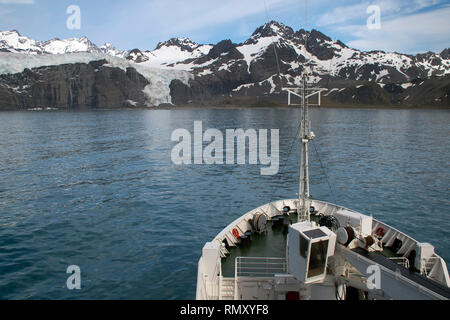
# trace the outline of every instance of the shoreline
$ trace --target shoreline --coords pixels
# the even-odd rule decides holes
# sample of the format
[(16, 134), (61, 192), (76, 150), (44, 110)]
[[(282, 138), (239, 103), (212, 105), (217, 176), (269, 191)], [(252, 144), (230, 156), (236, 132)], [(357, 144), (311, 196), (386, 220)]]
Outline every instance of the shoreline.
[[(208, 110), (218, 109), (222, 110), (233, 109), (287, 109), (285, 110), (294, 109), (300, 109), (300, 106), (290, 106), (286, 105), (282, 106), (251, 106), (241, 105), (243, 106), (235, 105), (226, 106), (220, 105), (215, 106), (195, 105), (187, 105), (177, 106), (164, 106), (141, 108), (147, 110), (184, 110), (203, 109)], [(450, 106), (408, 106), (364, 105), (328, 105), (324, 106), (310, 106), (309, 109), (368, 109), (366, 110), (375, 109), (382, 109), (405, 110), (446, 110), (446, 109), (450, 110)]]
[[(248, 109), (266, 109), (281, 110), (300, 109), (300, 106), (276, 105), (258, 105), (254, 106), (246, 104), (220, 104), (214, 105), (213, 103), (209, 104), (200, 103), (202, 104), (172, 105), (166, 104), (158, 106), (148, 107), (137, 107), (131, 108), (127, 107), (107, 108), (88, 108), (66, 109), (61, 109), (53, 108), (46, 110), (45, 109), (39, 110), (0, 110), (0, 113), (7, 112), (27, 112), (31, 113), (54, 112), (80, 112), (103, 111), (117, 111), (152, 110), (225, 110)], [(316, 106), (310, 106), (309, 109), (348, 109), (371, 110), (377, 109), (396, 110), (450, 110), (450, 106), (429, 106), (381, 105), (332, 105), (326, 104), (328, 105)]]
[[(77, 111), (101, 111), (124, 110), (213, 110), (218, 109), (222, 110), (243, 109), (271, 109), (275, 110), (284, 109), (300, 109), (300, 105), (288, 105), (283, 96), (236, 96), (228, 97), (222, 96), (207, 100), (201, 101), (174, 104), (170, 103), (164, 103), (157, 106), (146, 106), (142, 105), (134, 106), (114, 106), (106, 108), (91, 107), (86, 105), (77, 106), (76, 108), (67, 108), (67, 105), (63, 108), (59, 108), (52, 106), (34, 106), (30, 108), (20, 110), (14, 109), (9, 110), (5, 109), (0, 110), (12, 112), (16, 111), (23, 112), (46, 112)], [(336, 103), (327, 99), (323, 99), (321, 107), (313, 105), (309, 108), (340, 109), (353, 109), (364, 110), (379, 109), (402, 110), (450, 110), (450, 105), (430, 105), (392, 104), (383, 105), (377, 104), (346, 104)]]

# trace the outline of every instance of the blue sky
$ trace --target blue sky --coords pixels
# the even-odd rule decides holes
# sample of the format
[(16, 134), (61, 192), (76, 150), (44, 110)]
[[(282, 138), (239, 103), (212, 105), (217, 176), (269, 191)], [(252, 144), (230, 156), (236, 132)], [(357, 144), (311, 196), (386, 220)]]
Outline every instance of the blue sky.
[[(364, 50), (373, 50), (378, 49), (412, 54), (429, 51), (439, 52), (450, 45), (450, 0), (376, 0), (372, 1), (312, 0), (308, 0), (308, 24), (305, 18), (305, 0), (157, 0), (130, 0), (126, 1), (108, 0), (0, 0), (0, 30), (18, 30), (21, 34), (37, 40), (48, 40), (56, 37), (65, 38), (86, 36), (99, 46), (108, 41), (121, 50), (137, 48), (144, 50), (153, 50), (158, 42), (174, 37), (188, 37), (199, 43), (215, 43), (224, 39), (230, 39), (235, 42), (244, 42), (256, 28), (271, 19), (282, 22), (296, 30), (303, 28), (319, 30), (335, 40), (340, 40), (352, 47)], [(78, 5), (81, 10), (81, 30), (70, 30), (65, 26), (69, 15), (65, 12), (70, 5)], [(380, 7), (381, 29), (367, 29), (366, 21), (371, 14), (366, 11), (370, 5), (376, 5)]]

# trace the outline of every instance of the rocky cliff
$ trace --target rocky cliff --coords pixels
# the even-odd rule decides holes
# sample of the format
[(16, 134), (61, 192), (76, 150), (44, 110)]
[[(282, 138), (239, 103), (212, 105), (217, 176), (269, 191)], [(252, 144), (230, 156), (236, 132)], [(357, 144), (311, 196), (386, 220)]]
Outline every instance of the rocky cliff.
[(125, 70), (105, 66), (106, 60), (95, 61), (85, 64), (79, 63), (27, 69), (21, 73), (0, 75), (0, 110), (20, 110), (54, 108), (58, 109), (111, 108), (118, 108), (140, 106), (145, 106), (146, 97), (142, 90), (150, 83), (132, 67)]

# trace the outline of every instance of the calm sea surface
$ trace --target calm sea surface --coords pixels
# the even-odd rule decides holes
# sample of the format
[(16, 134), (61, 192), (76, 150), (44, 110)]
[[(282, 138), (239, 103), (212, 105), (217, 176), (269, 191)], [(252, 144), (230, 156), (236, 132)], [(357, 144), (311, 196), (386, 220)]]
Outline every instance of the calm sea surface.
[[(0, 113), (0, 299), (195, 299), (196, 269), (202, 246), (236, 218), (254, 208), (276, 199), (294, 198), (298, 189), (298, 147), (287, 157), (299, 118), (299, 110), (181, 110), (78, 112)], [(315, 145), (328, 175), (331, 191), (315, 150), (311, 147), (311, 191), (314, 198), (329, 201), (369, 214), (400, 229), (420, 241), (431, 242), (442, 257), (450, 264), (450, 112), (442, 110), (393, 110), (313, 109), (311, 113), (312, 127), (317, 137)], [(203, 120), (203, 129), (216, 128), (224, 131), (228, 128), (280, 129), (280, 161), (285, 165), (277, 176), (261, 176), (259, 165), (207, 165), (177, 166), (172, 164), (170, 154), (175, 143), (169, 140), (174, 129), (185, 128), (192, 132), (194, 120)], [(81, 268), (82, 290), (69, 291), (66, 287), (68, 265), (77, 265)]]

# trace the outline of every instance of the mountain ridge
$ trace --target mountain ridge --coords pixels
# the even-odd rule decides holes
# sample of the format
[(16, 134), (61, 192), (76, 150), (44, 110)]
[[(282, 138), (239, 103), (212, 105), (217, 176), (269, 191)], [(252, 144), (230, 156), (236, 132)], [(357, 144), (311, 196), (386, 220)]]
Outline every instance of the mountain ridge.
[[(124, 57), (128, 53), (134, 50), (138, 50), (142, 52), (150, 53), (167, 46), (177, 46), (187, 51), (191, 51), (201, 46), (215, 47), (213, 44), (199, 44), (186, 37), (175, 37), (165, 41), (159, 42), (153, 50), (144, 50), (140, 48), (135, 48), (121, 51), (109, 42), (99, 46), (90, 41), (88, 37), (84, 36), (76, 38), (61, 39), (57, 37), (49, 40), (41, 41), (34, 40), (28, 37), (21, 35), (16, 29), (8, 31), (0, 31), (0, 49), (5, 50), (11, 50), (10, 52), (40, 53), (55, 54), (81, 52), (109, 54), (113, 56)], [(339, 40), (334, 41), (329, 37), (315, 28), (308, 32), (302, 28), (297, 31), (288, 26), (276, 21), (272, 21), (257, 28), (247, 40), (241, 43), (232, 43), (239, 46), (251, 43), (255, 38), (268, 37), (272, 37), (280, 35), (279, 30), (275, 32), (274, 27), (281, 29), (281, 36), (286, 37), (286, 31), (290, 37), (295, 36), (299, 38), (309, 34), (309, 38), (313, 40), (320, 39), (335, 43), (344, 48), (351, 48)], [(415, 54), (402, 53), (397, 51), (389, 52), (382, 50), (376, 50), (364, 51), (352, 48), (353, 51), (367, 54), (374, 53), (395, 54), (412, 57), (425, 57), (431, 55), (441, 56), (448, 60), (450, 53), (450, 47), (442, 49), (441, 53), (430, 51)], [(68, 44), (81, 44), (78, 46), (68, 46), (65, 52), (49, 49), (48, 46), (56, 42), (60, 42)], [(28, 48), (21, 46), (14, 45), (7, 36), (16, 33), (18, 42), (25, 44), (26, 43), (34, 44), (40, 49), (38, 50), (31, 45)], [(108, 52), (109, 51), (114, 51), (114, 53)]]
[[(445, 49), (440, 53), (428, 52), (412, 55), (379, 50), (373, 51), (362, 51), (349, 47), (339, 40), (333, 41), (330, 37), (315, 29), (309, 31), (302, 29), (296, 30), (274, 20), (257, 28), (247, 40), (241, 43), (234, 43), (230, 40), (223, 40), (215, 44), (199, 44), (187, 38), (174, 38), (158, 43), (154, 50), (148, 51), (137, 48), (121, 52), (109, 42), (100, 47), (91, 42), (87, 37), (64, 39), (54, 39), (40, 42), (20, 35), (17, 30), (0, 32), (0, 51), (5, 53), (33, 55), (38, 60), (40, 56), (89, 53), (93, 55), (92, 59), (98, 59), (98, 55), (105, 55), (107, 59), (122, 59), (136, 68), (161, 69), (170, 72), (182, 71), (191, 74), (189, 81), (178, 81), (175, 77), (170, 84), (170, 97), (164, 100), (177, 104), (186, 104), (209, 100), (221, 96), (272, 96), (281, 94), (281, 87), (300, 85), (302, 77), (305, 72), (309, 75), (309, 81), (329, 88), (328, 99), (341, 103), (359, 103), (363, 101), (370, 102), (363, 96), (384, 97), (381, 101), (394, 104), (415, 105), (428, 103), (449, 106), (449, 91), (445, 85), (438, 93), (433, 90), (424, 91), (419, 87), (425, 82), (436, 82), (435, 77), (446, 83), (450, 74), (450, 48)], [(351, 95), (344, 93), (349, 85), (358, 86), (354, 91)], [(423, 100), (417, 92), (425, 94)]]

